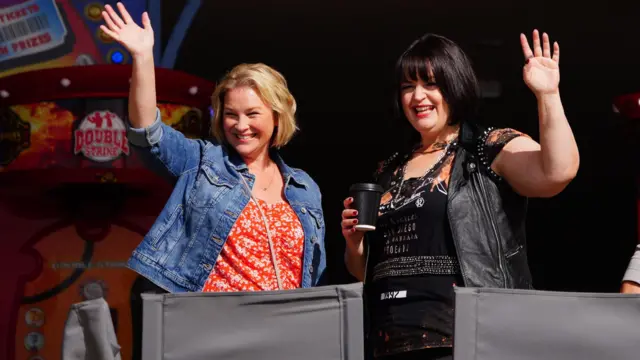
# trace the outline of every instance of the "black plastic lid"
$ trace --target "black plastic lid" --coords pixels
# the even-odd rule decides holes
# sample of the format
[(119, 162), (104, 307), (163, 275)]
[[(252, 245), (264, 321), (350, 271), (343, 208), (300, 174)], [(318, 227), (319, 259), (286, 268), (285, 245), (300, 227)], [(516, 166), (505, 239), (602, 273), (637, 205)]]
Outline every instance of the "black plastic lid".
[(367, 191), (374, 191), (382, 193), (383, 192), (383, 188), (379, 184), (373, 183), (356, 183), (358, 184), (353, 184), (350, 188), (350, 192)]

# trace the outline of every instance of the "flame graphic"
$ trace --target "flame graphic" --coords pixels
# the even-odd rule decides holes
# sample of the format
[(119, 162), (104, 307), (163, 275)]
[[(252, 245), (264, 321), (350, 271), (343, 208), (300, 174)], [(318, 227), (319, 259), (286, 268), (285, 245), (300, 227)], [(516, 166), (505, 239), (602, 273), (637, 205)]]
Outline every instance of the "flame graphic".
[(11, 170), (15, 170), (52, 167), (65, 158), (70, 158), (70, 141), (73, 123), (77, 118), (73, 113), (66, 109), (59, 107), (56, 103), (50, 102), (11, 106), (11, 110), (15, 112), (23, 121), (30, 123), (31, 129), (31, 146), (22, 152), (15, 161), (4, 168), (0, 168), (0, 171)]
[[(55, 167), (73, 168), (77, 166), (78, 159), (73, 153), (73, 123), (81, 117), (54, 102), (42, 102), (30, 104), (16, 105), (11, 107), (12, 111), (16, 113), (20, 119), (31, 124), (31, 146), (20, 153), (17, 158), (6, 167), (0, 167), (0, 171), (44, 169)], [(183, 116), (193, 108), (188, 106), (176, 104), (161, 103), (157, 105), (160, 110), (162, 121), (169, 126), (179, 124)]]
[(164, 104), (157, 104), (160, 111), (162, 120), (167, 125), (171, 126), (178, 123), (184, 114), (191, 110), (191, 107), (183, 105), (163, 103)]

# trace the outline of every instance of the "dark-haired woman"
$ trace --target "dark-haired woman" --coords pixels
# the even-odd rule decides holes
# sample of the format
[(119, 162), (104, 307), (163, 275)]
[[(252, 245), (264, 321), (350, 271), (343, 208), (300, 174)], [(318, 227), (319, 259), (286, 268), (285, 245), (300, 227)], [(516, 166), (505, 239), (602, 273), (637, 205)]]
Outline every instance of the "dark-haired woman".
[(474, 122), (480, 88), (467, 56), (453, 41), (441, 36), (428, 34), (415, 41), (397, 61), (397, 104), (403, 123), (409, 124), (413, 140), (404, 148), (382, 163), (376, 174), (377, 181), (385, 189), (380, 206), (376, 230), (367, 234), (366, 243), (363, 233), (354, 229), (356, 211), (350, 208), (351, 198), (346, 199), (342, 219), (343, 234), (347, 242), (345, 260), (349, 271), (365, 284), (369, 326), (367, 336), (370, 353), (376, 358), (395, 359), (451, 359), (453, 336), (454, 286), (509, 288), (531, 288), (525, 243), (525, 223), (527, 197), (550, 197), (560, 193), (576, 175), (579, 165), (579, 153), (559, 96), (559, 45), (551, 45), (547, 34), (540, 36), (537, 30), (533, 32), (533, 51), (525, 35), (520, 36), (525, 59), (523, 73), (524, 80), (538, 100), (540, 143), (513, 129), (482, 128)]

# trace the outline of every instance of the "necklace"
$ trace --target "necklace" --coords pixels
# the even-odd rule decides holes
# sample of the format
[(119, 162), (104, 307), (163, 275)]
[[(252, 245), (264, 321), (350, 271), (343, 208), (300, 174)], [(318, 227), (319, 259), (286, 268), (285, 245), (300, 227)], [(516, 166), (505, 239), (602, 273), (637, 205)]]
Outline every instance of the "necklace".
[(266, 186), (261, 189), (264, 191), (266, 191), (271, 185), (275, 177), (276, 170), (277, 166), (273, 168), (272, 174), (269, 182)]
[[(399, 202), (404, 200), (404, 197), (401, 195), (404, 183), (405, 183), (405, 174), (411, 155), (415, 152), (411, 152), (407, 158), (406, 162), (404, 164), (401, 168), (398, 175), (400, 176), (400, 183), (398, 186), (396, 193), (393, 197), (390, 202), (390, 206), (392, 209), (396, 209)], [(434, 163), (425, 171), (423, 176), (425, 176), (431, 172), (436, 166), (438, 166), (445, 156), (450, 153), (449, 149), (451, 145), (455, 146), (456, 144), (455, 140), (446, 143), (441, 154), (438, 157)]]
[(444, 149), (448, 146), (449, 142), (445, 141), (440, 141), (434, 143), (430, 145), (425, 149), (422, 149), (422, 151), (419, 147), (415, 152), (424, 154), (431, 153)]

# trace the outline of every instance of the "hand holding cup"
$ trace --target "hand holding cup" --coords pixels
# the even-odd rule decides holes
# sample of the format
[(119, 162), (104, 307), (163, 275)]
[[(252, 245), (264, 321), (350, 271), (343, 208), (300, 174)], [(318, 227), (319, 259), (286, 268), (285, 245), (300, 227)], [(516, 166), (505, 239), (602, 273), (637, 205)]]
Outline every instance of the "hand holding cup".
[(353, 250), (361, 249), (361, 244), (364, 236), (364, 232), (375, 230), (375, 226), (377, 219), (380, 200), (383, 191), (382, 187), (376, 184), (364, 183), (351, 185), (350, 192), (351, 196), (344, 200), (344, 209), (342, 213), (342, 231), (343, 235), (347, 241), (349, 247)]

